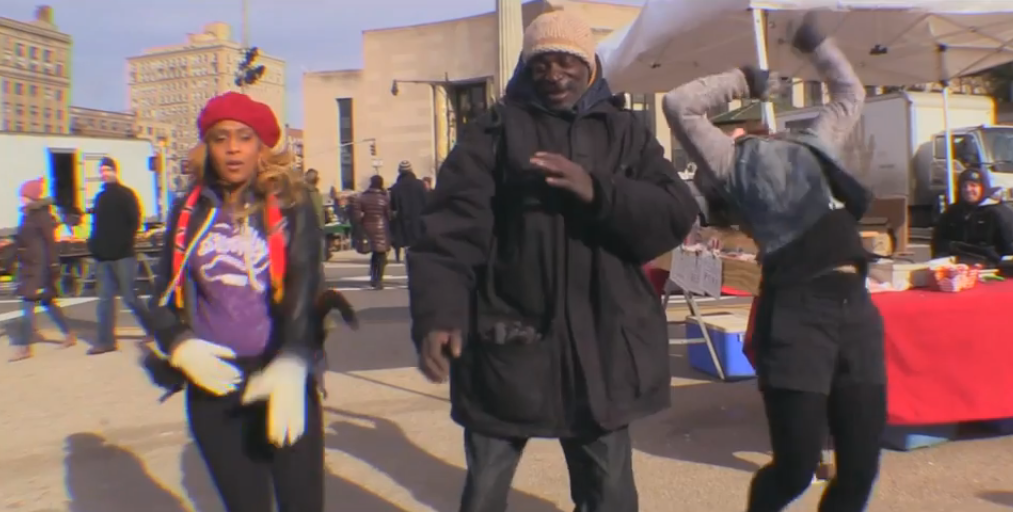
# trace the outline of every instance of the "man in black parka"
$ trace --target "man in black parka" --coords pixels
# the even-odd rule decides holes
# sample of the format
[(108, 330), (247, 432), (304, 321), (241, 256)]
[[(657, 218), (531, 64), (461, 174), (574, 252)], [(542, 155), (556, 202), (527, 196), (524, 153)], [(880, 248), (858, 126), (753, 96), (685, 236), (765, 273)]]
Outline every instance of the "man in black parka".
[(526, 30), (521, 61), (503, 99), (488, 113), (467, 126), (439, 172), (440, 182), (423, 216), (425, 231), (408, 256), (413, 338), (420, 353), (419, 368), (433, 382), (451, 381), (452, 416), (464, 429), (468, 474), (460, 510), (464, 512), (504, 512), (511, 481), (527, 439), (534, 437), (560, 438), (570, 472), (572, 498), (581, 512), (635, 512), (638, 508), (628, 424), (669, 406), (670, 381), (668, 337), (664, 309), (640, 266), (680, 244), (697, 217), (698, 207), (650, 130), (614, 98), (601, 74), (590, 26), (566, 10), (541, 14)]

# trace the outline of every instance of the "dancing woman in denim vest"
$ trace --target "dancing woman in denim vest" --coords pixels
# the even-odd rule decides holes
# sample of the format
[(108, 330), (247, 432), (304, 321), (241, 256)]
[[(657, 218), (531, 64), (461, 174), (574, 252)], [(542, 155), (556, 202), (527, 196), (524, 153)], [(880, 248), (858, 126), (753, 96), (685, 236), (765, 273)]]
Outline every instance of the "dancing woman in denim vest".
[(730, 138), (706, 119), (708, 109), (741, 98), (769, 99), (780, 82), (765, 71), (747, 66), (685, 84), (667, 94), (663, 110), (676, 136), (699, 166), (695, 179), (704, 196), (727, 205), (738, 224), (758, 242), (763, 273), (753, 337), (756, 350), (756, 366), (768, 420), (774, 460), (755, 474), (749, 494), (748, 512), (779, 512), (806, 490), (819, 463), (828, 425), (836, 447), (837, 474), (825, 490), (820, 511), (857, 512), (864, 510), (878, 472), (881, 436), (886, 416), (885, 373), (882, 320), (865, 287), (867, 257), (857, 226), (871, 199), (869, 192), (845, 171), (836, 156), (861, 114), (865, 90), (839, 48), (817, 28), (814, 13), (809, 13), (794, 38), (794, 46), (806, 56), (828, 84), (831, 97), (810, 128), (794, 134), (758, 137), (736, 133)]

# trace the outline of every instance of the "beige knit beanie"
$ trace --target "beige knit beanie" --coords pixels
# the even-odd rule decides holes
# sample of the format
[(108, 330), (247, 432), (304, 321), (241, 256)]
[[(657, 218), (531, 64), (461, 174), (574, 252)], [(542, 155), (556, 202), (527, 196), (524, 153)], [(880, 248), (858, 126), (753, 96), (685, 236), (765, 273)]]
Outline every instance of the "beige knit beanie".
[(596, 68), (595, 63), (596, 45), (591, 28), (580, 16), (564, 8), (566, 4), (561, 2), (550, 2), (550, 10), (538, 16), (525, 30), (522, 53), (522, 58), (525, 63), (535, 56), (545, 53), (558, 52), (571, 54), (583, 60), (593, 72)]

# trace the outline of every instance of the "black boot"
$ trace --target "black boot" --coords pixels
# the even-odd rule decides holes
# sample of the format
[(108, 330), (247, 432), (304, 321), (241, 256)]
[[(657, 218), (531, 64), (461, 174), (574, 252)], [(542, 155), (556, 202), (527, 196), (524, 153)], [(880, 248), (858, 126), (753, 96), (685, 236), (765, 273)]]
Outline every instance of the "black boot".
[(387, 263), (387, 254), (381, 254), (376, 266), (376, 278), (374, 286), (374, 289), (378, 290), (382, 290), (384, 288), (383, 281), (385, 270)]

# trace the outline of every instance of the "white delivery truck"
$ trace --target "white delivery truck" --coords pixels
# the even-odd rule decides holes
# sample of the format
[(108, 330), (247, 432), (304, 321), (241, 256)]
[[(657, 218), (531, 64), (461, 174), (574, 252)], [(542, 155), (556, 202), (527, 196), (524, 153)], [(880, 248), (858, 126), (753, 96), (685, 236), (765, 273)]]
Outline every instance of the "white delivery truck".
[[(161, 172), (156, 172), (159, 156), (151, 143), (145, 140), (42, 134), (0, 133), (0, 162), (8, 193), (0, 198), (0, 228), (5, 231), (18, 225), (20, 218), (20, 201), (18, 190), (22, 182), (42, 177), (47, 191), (60, 211), (86, 212), (91, 208), (94, 198), (101, 189), (100, 161), (107, 156), (117, 160), (121, 182), (135, 191), (142, 210), (142, 217), (162, 219), (167, 204), (166, 189)], [(86, 239), (90, 225), (90, 219), (86, 214), (81, 225), (75, 231), (76, 236)]]
[[(862, 118), (846, 143), (841, 158), (879, 198), (905, 198), (908, 206), (908, 222), (911, 227), (929, 227), (938, 214), (946, 195), (946, 154), (943, 100), (941, 93), (919, 92), (899, 92), (867, 98)], [(1013, 126), (993, 126), (995, 111), (993, 99), (983, 96), (951, 95), (949, 99), (949, 120), (953, 142), (954, 174), (958, 173), (969, 165), (980, 165), (992, 171), (993, 185), (1008, 190), (1013, 187)], [(778, 130), (805, 128), (819, 112), (818, 106), (782, 113), (777, 116)]]

